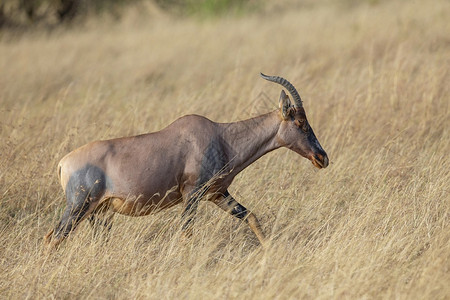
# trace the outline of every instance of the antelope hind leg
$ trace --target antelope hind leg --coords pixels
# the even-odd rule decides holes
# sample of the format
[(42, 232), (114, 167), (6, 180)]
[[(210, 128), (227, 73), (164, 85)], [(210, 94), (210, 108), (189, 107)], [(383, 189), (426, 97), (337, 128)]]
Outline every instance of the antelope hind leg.
[(91, 226), (93, 230), (93, 234), (96, 239), (101, 236), (105, 238), (105, 242), (109, 241), (109, 236), (112, 226), (112, 221), (114, 214), (114, 212), (108, 209), (110, 208), (108, 202), (103, 202), (94, 210), (92, 214), (89, 215), (88, 219)]

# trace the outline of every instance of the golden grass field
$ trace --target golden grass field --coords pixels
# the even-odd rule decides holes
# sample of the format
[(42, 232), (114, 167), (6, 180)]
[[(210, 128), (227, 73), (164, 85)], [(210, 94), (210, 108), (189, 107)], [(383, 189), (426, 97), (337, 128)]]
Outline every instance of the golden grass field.
[[(269, 5), (260, 12), (242, 16), (200, 20), (171, 17), (150, 7), (148, 16), (132, 9), (117, 23), (92, 19), (84, 26), (49, 31), (38, 29), (19, 34), (0, 30), (0, 298), (113, 299), (230, 299), (450, 299), (450, 116), (449, 112), (450, 76), (450, 2), (443, 0), (432, 1), (306, 2), (303, 6), (291, 1)], [(286, 77), (299, 89), (310, 123), (331, 161), (329, 168), (318, 171), (309, 161), (284, 148), (267, 154), (237, 176), (230, 190), (237, 200), (257, 214), (271, 243), (263, 250), (248, 227), (208, 202), (201, 202), (192, 240), (180, 244), (180, 206), (140, 219), (116, 215), (108, 244), (94, 237), (86, 221), (50, 256), (42, 255), (42, 236), (57, 222), (66, 203), (56, 175), (57, 162), (68, 152), (90, 141), (143, 133), (160, 130), (182, 115), (196, 113), (221, 122), (241, 120), (277, 109), (280, 87), (259, 78), (259, 72)]]

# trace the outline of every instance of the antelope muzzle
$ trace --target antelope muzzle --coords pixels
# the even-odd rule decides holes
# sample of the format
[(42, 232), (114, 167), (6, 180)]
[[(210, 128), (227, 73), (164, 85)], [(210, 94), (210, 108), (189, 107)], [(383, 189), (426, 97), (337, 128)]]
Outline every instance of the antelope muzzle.
[(318, 151), (317, 153), (311, 154), (309, 158), (314, 166), (320, 169), (328, 167), (329, 161), (327, 154), (323, 151)]

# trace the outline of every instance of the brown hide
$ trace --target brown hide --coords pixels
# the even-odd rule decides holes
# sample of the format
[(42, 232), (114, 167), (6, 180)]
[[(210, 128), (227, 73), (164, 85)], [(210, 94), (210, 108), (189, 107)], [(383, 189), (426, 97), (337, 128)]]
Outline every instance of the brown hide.
[(280, 147), (286, 147), (309, 159), (318, 168), (328, 167), (328, 158), (315, 136), (308, 122), (298, 94), (290, 83), (280, 77), (270, 77), (263, 75), (265, 79), (281, 84), (297, 97), (294, 107), (283, 91), (280, 98), (280, 108), (270, 113), (246, 120), (232, 123), (215, 123), (202, 116), (192, 115), (181, 117), (161, 131), (137, 136), (92, 142), (66, 155), (59, 163), (59, 173), (61, 184), (66, 194), (67, 204), (60, 223), (46, 235), (45, 240), (54, 248), (85, 218), (91, 215), (90, 219), (109, 210), (126, 215), (142, 216), (183, 202), (185, 206), (182, 217), (185, 221), (182, 229), (189, 235), (192, 222), (200, 199), (205, 197), (235, 217), (245, 220), (261, 242), (264, 243), (264, 236), (256, 217), (230, 195), (227, 189), (237, 174), (266, 153)]

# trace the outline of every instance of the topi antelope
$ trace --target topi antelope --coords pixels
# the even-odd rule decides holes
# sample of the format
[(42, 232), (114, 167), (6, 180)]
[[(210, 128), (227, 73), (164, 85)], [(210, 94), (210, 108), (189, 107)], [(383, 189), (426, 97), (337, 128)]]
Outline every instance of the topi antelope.
[(235, 217), (245, 220), (262, 245), (265, 238), (256, 216), (233, 198), (227, 190), (236, 175), (263, 155), (280, 147), (286, 147), (309, 159), (318, 169), (328, 167), (328, 158), (318, 141), (307, 120), (300, 96), (292, 84), (283, 78), (276, 76), (268, 76), (261, 73), (263, 78), (281, 85), (290, 93), (294, 101), (293, 106), (283, 89), (279, 99), (279, 109), (251, 119), (232, 123), (215, 123), (204, 117), (196, 115), (189, 115), (180, 118), (159, 132), (90, 143), (66, 155), (58, 165), (59, 178), (65, 193), (67, 204), (61, 220), (44, 238), (50, 250), (56, 247), (84, 218), (88, 218), (96, 230), (98, 225), (110, 229), (112, 214), (117, 213), (132, 216), (142, 216), (183, 203), (182, 230), (188, 237), (191, 233), (192, 225), (200, 199), (204, 198), (212, 202)]

